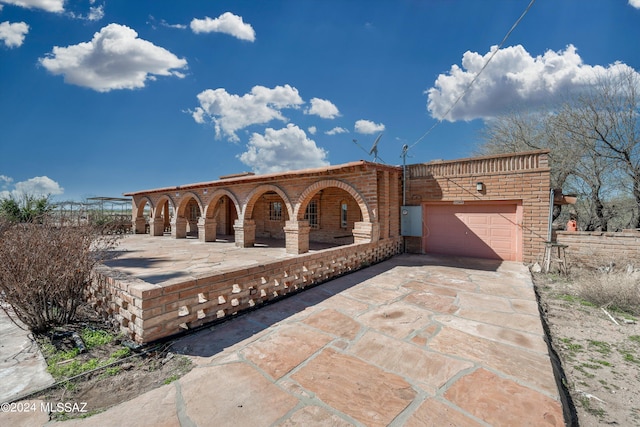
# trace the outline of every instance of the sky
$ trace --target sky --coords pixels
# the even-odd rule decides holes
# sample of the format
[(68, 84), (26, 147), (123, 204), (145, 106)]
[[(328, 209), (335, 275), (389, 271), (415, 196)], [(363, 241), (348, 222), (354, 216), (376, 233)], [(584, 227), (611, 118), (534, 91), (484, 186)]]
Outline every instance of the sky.
[[(591, 84), (600, 74), (640, 69), (640, 0), (242, 0), (192, 1), (164, 0), (0, 0), (0, 197), (49, 194), (55, 201), (82, 200), (91, 197), (121, 197), (122, 193), (215, 180), (224, 175), (250, 171), (260, 174), (366, 160), (401, 166), (403, 145), (408, 145), (407, 164), (474, 156), (486, 123), (507, 112), (540, 107)], [(369, 151), (378, 137), (378, 157)]]

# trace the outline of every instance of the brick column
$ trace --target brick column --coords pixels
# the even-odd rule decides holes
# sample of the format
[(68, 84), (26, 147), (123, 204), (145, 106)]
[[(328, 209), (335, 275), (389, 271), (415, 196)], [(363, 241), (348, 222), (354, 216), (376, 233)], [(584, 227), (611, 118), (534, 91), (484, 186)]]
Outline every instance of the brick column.
[(163, 236), (164, 232), (164, 219), (161, 215), (160, 217), (151, 218), (149, 221), (150, 229), (150, 234), (153, 236)]
[(373, 243), (378, 241), (380, 236), (380, 228), (379, 223), (363, 222), (355, 222), (353, 232), (354, 239), (354, 243)]
[(186, 218), (182, 217), (178, 217), (176, 216), (171, 223), (171, 236), (177, 239), (180, 238), (186, 238), (186, 230), (187, 222)]
[(197, 224), (198, 228), (198, 237), (200, 241), (207, 242), (214, 242), (216, 239), (216, 233), (217, 223), (214, 218), (210, 218), (200, 217)]
[(284, 229), (286, 241), (286, 252), (290, 254), (301, 254), (309, 252), (309, 240), (310, 226), (308, 221), (303, 220), (301, 221), (286, 221)]
[(137, 234), (145, 234), (146, 232), (146, 221), (144, 217), (138, 217), (133, 221), (134, 233)]
[(238, 219), (234, 221), (235, 241), (235, 245), (239, 247), (253, 247), (255, 242), (255, 232), (256, 226), (254, 220), (244, 220)]

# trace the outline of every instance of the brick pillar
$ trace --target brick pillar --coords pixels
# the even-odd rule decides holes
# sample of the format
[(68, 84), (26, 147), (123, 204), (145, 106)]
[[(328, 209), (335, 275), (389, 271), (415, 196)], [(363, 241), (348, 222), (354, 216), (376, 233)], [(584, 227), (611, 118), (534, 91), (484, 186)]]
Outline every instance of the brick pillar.
[(136, 217), (133, 223), (134, 231), (135, 234), (145, 234), (146, 232), (146, 221), (144, 217)]
[(379, 182), (378, 199), (379, 214), (378, 219), (380, 226), (380, 239), (385, 239), (389, 237), (390, 211), (389, 205), (390, 199), (389, 189), (390, 181), (389, 171), (382, 171), (382, 178)]
[(310, 226), (308, 221), (303, 220), (301, 221), (286, 221), (284, 229), (286, 241), (286, 252), (290, 254), (301, 254), (309, 252), (309, 240)]
[(186, 218), (182, 217), (178, 217), (176, 216), (171, 223), (171, 236), (177, 239), (180, 238), (186, 238), (186, 230), (187, 222)]
[(378, 242), (380, 235), (380, 228), (379, 223), (363, 222), (355, 222), (353, 232), (354, 239), (354, 243), (369, 243)]
[(235, 245), (239, 247), (253, 247), (255, 242), (255, 232), (256, 226), (254, 220), (245, 220), (237, 219), (234, 224), (235, 238)]
[(156, 217), (152, 218), (149, 220), (150, 230), (150, 234), (153, 236), (163, 236), (164, 232), (164, 219), (161, 215), (160, 217)]
[(216, 233), (217, 223), (214, 218), (210, 218), (200, 217), (197, 224), (198, 228), (198, 237), (200, 241), (207, 242), (214, 242), (216, 239)]

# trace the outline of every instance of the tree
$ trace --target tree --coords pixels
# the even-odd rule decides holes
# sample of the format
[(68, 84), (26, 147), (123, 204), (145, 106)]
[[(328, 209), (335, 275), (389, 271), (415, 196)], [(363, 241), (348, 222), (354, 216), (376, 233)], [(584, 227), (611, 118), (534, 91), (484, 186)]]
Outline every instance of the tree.
[(640, 75), (632, 68), (621, 65), (599, 79), (584, 93), (577, 96), (573, 102), (566, 103), (559, 114), (563, 119), (558, 124), (573, 140), (582, 142), (582, 146), (589, 150), (591, 156), (600, 158), (602, 162), (607, 162), (608, 176), (614, 176), (626, 186), (627, 193), (635, 200), (634, 217), (630, 226), (634, 228), (640, 228), (640, 147)]
[(515, 111), (509, 114), (495, 118), (488, 122), (484, 130), (483, 143), (478, 150), (480, 154), (495, 154), (544, 149), (550, 150), (549, 158), (551, 167), (551, 184), (553, 188), (563, 188), (568, 179), (572, 174), (576, 159), (581, 154), (579, 147), (572, 145), (565, 134), (559, 131), (554, 122), (554, 117), (546, 113), (537, 111), (519, 112)]
[(43, 217), (50, 213), (53, 209), (48, 196), (38, 197), (28, 194), (23, 194), (20, 199), (10, 196), (6, 198), (0, 199), (0, 216), (11, 222), (30, 222), (41, 221)]
[[(552, 181), (552, 187), (579, 194), (580, 202), (576, 207), (583, 229), (607, 231), (611, 222), (618, 227), (640, 228), (640, 75), (629, 67), (620, 64), (578, 95), (569, 98), (558, 108), (542, 112), (512, 113), (488, 122), (484, 134), (484, 142), (479, 151), (483, 153), (511, 152), (532, 149), (549, 149)], [(624, 203), (618, 202), (629, 197), (635, 201), (631, 217), (624, 225), (620, 219), (627, 217), (627, 213), (619, 210)], [(614, 205), (613, 199), (619, 200)]]

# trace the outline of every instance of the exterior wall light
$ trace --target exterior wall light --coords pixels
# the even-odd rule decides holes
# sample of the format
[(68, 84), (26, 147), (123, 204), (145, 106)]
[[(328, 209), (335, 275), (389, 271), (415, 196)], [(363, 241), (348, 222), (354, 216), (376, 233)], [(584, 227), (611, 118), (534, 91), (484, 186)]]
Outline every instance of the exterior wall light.
[(476, 185), (476, 189), (478, 192), (482, 192), (484, 190), (484, 186), (483, 182), (477, 182)]

